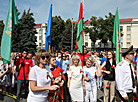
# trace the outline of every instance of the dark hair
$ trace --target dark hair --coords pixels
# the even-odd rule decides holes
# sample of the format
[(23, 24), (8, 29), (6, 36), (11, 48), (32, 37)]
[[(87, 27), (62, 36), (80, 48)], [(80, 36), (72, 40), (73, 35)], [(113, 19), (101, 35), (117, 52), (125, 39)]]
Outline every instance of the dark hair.
[(63, 53), (61, 55), (61, 60), (63, 60), (63, 55), (67, 56), (65, 55), (67, 54)]

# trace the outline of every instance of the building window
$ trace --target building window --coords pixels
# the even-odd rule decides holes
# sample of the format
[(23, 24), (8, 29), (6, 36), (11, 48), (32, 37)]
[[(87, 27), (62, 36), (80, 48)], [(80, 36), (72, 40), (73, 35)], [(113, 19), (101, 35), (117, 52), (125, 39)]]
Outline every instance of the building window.
[(130, 26), (127, 26), (127, 31), (131, 31), (131, 30)]
[(120, 26), (120, 31), (123, 31), (123, 26)]
[(130, 34), (127, 34), (127, 39), (130, 39)]
[(88, 39), (88, 35), (85, 35), (85, 39), (87, 40)]
[(88, 46), (88, 42), (85, 42), (85, 46)]
[(41, 34), (42, 33), (40, 28), (39, 33)]
[(41, 46), (41, 43), (39, 43), (39, 46)]
[(127, 42), (127, 47), (130, 47), (130, 42)]
[(91, 43), (91, 47), (94, 47), (94, 43)]
[(43, 39), (42, 38), (42, 36), (39, 36), (39, 40)]

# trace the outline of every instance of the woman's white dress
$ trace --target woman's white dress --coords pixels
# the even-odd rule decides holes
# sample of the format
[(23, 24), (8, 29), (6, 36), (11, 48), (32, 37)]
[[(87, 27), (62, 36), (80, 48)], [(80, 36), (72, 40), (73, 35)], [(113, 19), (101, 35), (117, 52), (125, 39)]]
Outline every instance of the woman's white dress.
[(68, 76), (68, 78), (71, 78), (70, 85), (69, 90), (70, 88), (70, 94), (73, 101), (79, 101), (77, 102), (83, 101), (83, 96), (84, 98), (83, 93), (83, 89), (82, 80), (83, 72), (80, 73), (80, 69), (82, 69), (82, 67), (80, 66), (76, 67), (72, 66), (70, 66), (71, 69), (72, 70), (67, 72)]
[[(48, 66), (44, 69), (39, 68), (36, 64), (35, 66), (31, 68), (31, 70), (29, 74), (29, 80), (36, 81), (37, 82), (37, 86), (42, 87), (46, 86), (50, 86), (51, 84), (51, 80), (48, 76), (48, 80), (47, 78), (47, 72), (49, 72), (49, 74), (52, 78), (52, 75), (49, 67)], [(30, 82), (29, 85), (29, 92), (27, 100), (27, 102), (48, 102), (48, 96), (49, 90), (44, 91), (32, 92), (30, 88)]]

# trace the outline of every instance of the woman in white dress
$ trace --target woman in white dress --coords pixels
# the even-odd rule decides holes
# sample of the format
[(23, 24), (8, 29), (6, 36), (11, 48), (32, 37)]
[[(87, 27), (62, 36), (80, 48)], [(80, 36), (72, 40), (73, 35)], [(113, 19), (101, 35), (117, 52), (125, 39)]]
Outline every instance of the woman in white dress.
[(49, 67), (45, 67), (46, 64), (49, 57), (49, 55), (47, 51), (42, 49), (40, 50), (36, 53), (35, 64), (35, 66), (31, 68), (31, 70), (29, 74), (29, 94), (27, 100), (27, 102), (48, 102), (48, 94), (49, 90), (55, 90), (60, 87), (56, 85), (49, 86), (51, 85), (51, 81), (52, 75), (50, 70)]
[(71, 60), (69, 71), (67, 72), (68, 76), (68, 86), (71, 97), (72, 100), (74, 101), (83, 102), (84, 98), (83, 100), (84, 97), (83, 95), (83, 91), (85, 92), (84, 78), (83, 75), (84, 73), (82, 68), (80, 59), (78, 55), (73, 55), (72, 59)]
[(83, 67), (84, 73), (84, 79), (86, 91), (84, 94), (85, 100), (85, 102), (89, 102), (89, 98), (90, 100), (90, 102), (96, 102), (97, 100), (97, 88), (95, 74), (97, 77), (101, 77), (102, 74), (99, 66), (97, 62), (96, 64), (93, 58), (89, 56), (89, 57), (86, 58), (86, 66)]

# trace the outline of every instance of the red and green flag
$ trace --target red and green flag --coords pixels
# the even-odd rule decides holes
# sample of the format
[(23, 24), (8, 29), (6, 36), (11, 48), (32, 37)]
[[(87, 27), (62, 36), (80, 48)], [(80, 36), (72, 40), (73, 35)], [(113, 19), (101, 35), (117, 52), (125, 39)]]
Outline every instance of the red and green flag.
[(118, 63), (122, 61), (122, 56), (120, 52), (121, 52), (121, 38), (120, 25), (119, 19), (118, 8), (117, 8), (114, 21), (113, 35), (112, 41), (113, 43), (116, 47), (116, 59), (117, 63)]
[(78, 22), (77, 36), (77, 41), (76, 45), (77, 47), (74, 48), (77, 48), (78, 47), (78, 49), (82, 54), (83, 48), (83, 11), (82, 2), (80, 5), (79, 17)]
[(15, 6), (14, 0), (9, 0), (9, 7), (7, 16), (4, 29), (2, 37), (1, 46), (1, 56), (3, 59), (3, 65), (9, 63), (10, 62), (11, 50), (11, 40), (12, 32), (14, 29), (14, 25), (18, 24), (19, 23), (17, 14)]

